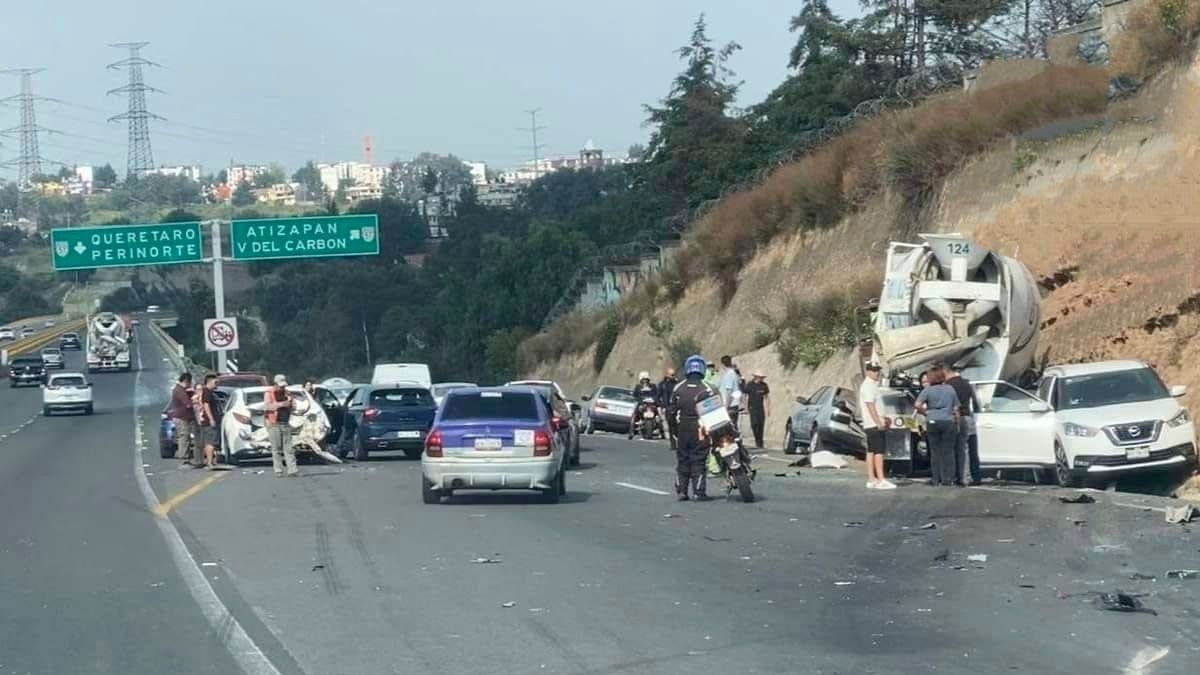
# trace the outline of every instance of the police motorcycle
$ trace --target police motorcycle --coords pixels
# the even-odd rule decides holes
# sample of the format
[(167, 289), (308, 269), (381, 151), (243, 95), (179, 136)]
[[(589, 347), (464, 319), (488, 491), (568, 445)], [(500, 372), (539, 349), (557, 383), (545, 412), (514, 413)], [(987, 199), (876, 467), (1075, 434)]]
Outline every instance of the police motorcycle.
[(754, 502), (755, 498), (752, 487), (756, 472), (751, 465), (751, 457), (731, 419), (721, 397), (714, 394), (700, 400), (696, 407), (702, 433), (709, 443), (709, 447), (726, 479), (726, 496), (737, 490), (745, 504)]

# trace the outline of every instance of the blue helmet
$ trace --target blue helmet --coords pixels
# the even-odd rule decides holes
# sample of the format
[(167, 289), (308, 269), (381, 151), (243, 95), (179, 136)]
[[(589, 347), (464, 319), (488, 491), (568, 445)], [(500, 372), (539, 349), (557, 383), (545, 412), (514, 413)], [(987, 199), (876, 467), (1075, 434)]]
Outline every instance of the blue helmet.
[(704, 358), (698, 355), (692, 355), (685, 360), (684, 365), (684, 372), (685, 376), (695, 374), (702, 375), (705, 373), (707, 364)]

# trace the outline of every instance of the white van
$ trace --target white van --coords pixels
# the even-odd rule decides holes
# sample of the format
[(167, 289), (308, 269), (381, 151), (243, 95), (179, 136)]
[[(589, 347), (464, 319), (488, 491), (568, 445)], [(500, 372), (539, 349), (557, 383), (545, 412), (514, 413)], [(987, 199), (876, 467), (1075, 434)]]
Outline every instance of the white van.
[(431, 373), (427, 364), (411, 363), (390, 363), (388, 364), (377, 364), (374, 368), (371, 385), (413, 384), (429, 390), (432, 385)]

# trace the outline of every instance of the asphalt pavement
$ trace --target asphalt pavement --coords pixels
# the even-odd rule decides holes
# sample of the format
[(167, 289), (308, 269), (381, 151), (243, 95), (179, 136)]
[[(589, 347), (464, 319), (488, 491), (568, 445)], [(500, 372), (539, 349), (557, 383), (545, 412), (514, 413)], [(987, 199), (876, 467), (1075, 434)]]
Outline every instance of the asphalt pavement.
[[(1200, 567), (1200, 539), (1192, 526), (1166, 525), (1156, 498), (1094, 493), (1094, 504), (1060, 504), (1056, 488), (993, 484), (986, 488), (936, 489), (914, 483), (891, 492), (865, 490), (859, 473), (791, 468), (782, 457), (759, 458), (754, 505), (722, 497), (706, 503), (677, 503), (671, 496), (673, 455), (663, 444), (599, 435), (584, 437), (583, 465), (567, 476), (568, 499), (554, 506), (522, 493), (460, 493), (442, 506), (421, 504), (419, 462), (381, 455), (365, 463), (304, 466), (301, 479), (274, 479), (268, 463), (215, 474), (158, 458), (154, 435), (172, 375), (157, 346), (145, 340), (141, 375), (97, 375), (97, 417), (38, 419), (0, 444), (7, 461), (0, 471), (0, 505), (6, 512), (0, 579), (2, 672), (231, 672), (256, 662), (252, 672), (309, 673), (760, 673), (1191, 673), (1200, 657), (1200, 579), (1169, 579), (1167, 570)], [(36, 391), (0, 392), (0, 433), (37, 412)], [(134, 400), (144, 433), (144, 469), (164, 517), (155, 520), (136, 486)], [(1121, 589), (1157, 613), (1104, 611), (1098, 597)], [(205, 595), (188, 584), (199, 568), (225, 616), (212, 629), (213, 606), (196, 604)], [(168, 543), (173, 531), (188, 548), (182, 563)]]

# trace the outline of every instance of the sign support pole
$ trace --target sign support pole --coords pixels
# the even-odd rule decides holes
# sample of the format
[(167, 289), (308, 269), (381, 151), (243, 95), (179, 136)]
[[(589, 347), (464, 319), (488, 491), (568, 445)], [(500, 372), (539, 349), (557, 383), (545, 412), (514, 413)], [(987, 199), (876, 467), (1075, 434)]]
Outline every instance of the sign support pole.
[[(223, 265), (221, 239), (221, 220), (212, 220), (211, 225), (211, 232), (213, 263), (213, 283), (215, 307), (215, 319), (225, 319), (225, 302), (223, 276)], [(227, 354), (225, 350), (216, 351), (218, 374), (225, 374), (227, 361)]]

